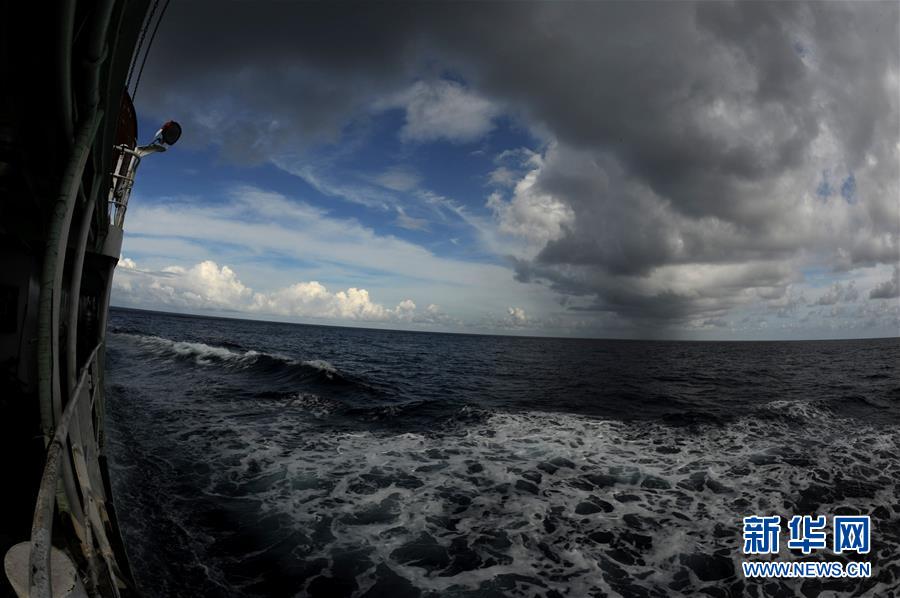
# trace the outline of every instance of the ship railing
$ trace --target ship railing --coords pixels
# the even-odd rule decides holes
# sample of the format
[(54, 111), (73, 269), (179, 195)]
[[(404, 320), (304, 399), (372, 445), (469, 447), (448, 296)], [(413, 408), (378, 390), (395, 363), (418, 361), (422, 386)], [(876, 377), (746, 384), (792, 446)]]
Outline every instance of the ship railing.
[(114, 146), (118, 154), (115, 168), (111, 174), (113, 178), (108, 200), (110, 213), (109, 214), (110, 222), (119, 229), (123, 228), (125, 215), (134, 183), (136, 171), (141, 159), (145, 155), (140, 148), (135, 149), (125, 145)]
[[(59, 594), (58, 584), (73, 585), (63, 590), (66, 595), (120, 595), (120, 590), (127, 587), (109, 540), (111, 528), (104, 482), (99, 465), (103, 400), (100, 359), (103, 345), (102, 340), (93, 350), (81, 372), (73, 392), (59, 420), (49, 444), (32, 525), (26, 595), (32, 598), (51, 598)], [(88, 579), (63, 579), (70, 575), (63, 571), (55, 571), (54, 566), (72, 571), (76, 569), (64, 554), (52, 545), (54, 519), (57, 513), (67, 513), (80, 544), (79, 569), (87, 572)], [(77, 486), (71, 493), (60, 482), (67, 469), (74, 472)]]

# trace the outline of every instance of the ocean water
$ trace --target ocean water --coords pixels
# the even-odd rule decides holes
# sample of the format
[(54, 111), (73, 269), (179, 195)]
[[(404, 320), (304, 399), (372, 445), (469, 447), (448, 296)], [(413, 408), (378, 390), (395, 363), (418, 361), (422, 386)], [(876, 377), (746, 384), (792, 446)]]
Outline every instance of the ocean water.
[[(115, 502), (138, 585), (145, 596), (390, 596), (892, 596), (900, 594), (900, 339), (806, 342), (711, 343), (541, 339), (397, 332), (256, 322), (112, 310), (107, 352), (107, 435)], [(746, 580), (741, 573), (741, 519), (748, 515), (857, 514), (872, 516), (872, 552), (864, 557), (814, 551), (811, 560), (869, 560), (873, 577), (861, 580)], [(802, 555), (787, 550), (784, 530), (779, 560), (799, 560)]]

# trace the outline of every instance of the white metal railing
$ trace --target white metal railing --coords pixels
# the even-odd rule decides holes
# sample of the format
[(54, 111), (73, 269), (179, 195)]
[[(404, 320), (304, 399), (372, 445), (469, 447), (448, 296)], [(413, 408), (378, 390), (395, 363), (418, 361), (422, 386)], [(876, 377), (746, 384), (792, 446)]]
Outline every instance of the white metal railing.
[(140, 161), (144, 154), (139, 149), (133, 149), (126, 145), (114, 146), (118, 153), (115, 167), (111, 175), (113, 179), (108, 198), (110, 223), (119, 228), (123, 228), (125, 215), (129, 199), (133, 188), (135, 174)]
[[(81, 371), (77, 384), (59, 420), (47, 449), (47, 455), (33, 519), (28, 577), (29, 598), (52, 598), (51, 558), (53, 522), (56, 509), (68, 513), (81, 545), (82, 555), (86, 562), (89, 579), (85, 579), (90, 593), (119, 595), (119, 589), (126, 587), (109, 540), (110, 522), (106, 507), (107, 498), (99, 463), (100, 424), (102, 420), (102, 386), (98, 356), (103, 346), (102, 340), (94, 349)], [(61, 478), (66, 469), (74, 470), (77, 486), (76, 491), (71, 493), (60, 487)]]

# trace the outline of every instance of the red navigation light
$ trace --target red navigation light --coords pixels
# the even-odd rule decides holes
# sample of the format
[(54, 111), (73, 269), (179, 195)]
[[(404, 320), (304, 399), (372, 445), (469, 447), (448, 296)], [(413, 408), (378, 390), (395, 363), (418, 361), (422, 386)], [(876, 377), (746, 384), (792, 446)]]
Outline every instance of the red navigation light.
[(167, 121), (161, 128), (157, 136), (159, 138), (167, 145), (174, 145), (179, 139), (182, 133), (182, 129), (179, 123), (175, 121)]

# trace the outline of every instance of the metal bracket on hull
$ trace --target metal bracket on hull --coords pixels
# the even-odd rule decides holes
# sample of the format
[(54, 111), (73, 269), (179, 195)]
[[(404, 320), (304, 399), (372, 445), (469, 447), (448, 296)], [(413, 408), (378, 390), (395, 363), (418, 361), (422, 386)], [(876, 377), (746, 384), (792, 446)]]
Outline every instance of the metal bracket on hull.
[(101, 254), (118, 260), (121, 254), (124, 232), (122, 228), (110, 225), (107, 231), (107, 234), (100, 252)]

